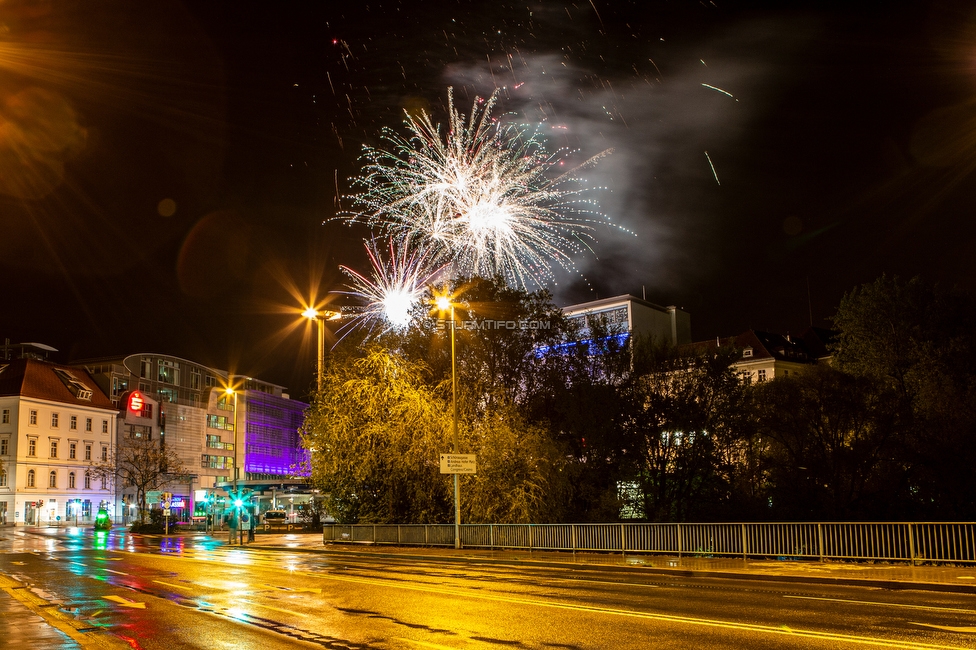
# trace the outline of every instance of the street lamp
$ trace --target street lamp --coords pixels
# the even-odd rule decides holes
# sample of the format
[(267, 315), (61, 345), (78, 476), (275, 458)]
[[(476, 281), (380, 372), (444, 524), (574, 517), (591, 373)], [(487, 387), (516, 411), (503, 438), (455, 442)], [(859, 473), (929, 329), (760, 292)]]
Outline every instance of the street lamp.
[(336, 320), (342, 317), (340, 312), (327, 310), (320, 311), (315, 308), (310, 306), (302, 312), (302, 316), (312, 321), (315, 321), (317, 325), (317, 390), (321, 391), (323, 382), (325, 337), (325, 321), (330, 320)]
[[(435, 298), (435, 304), (441, 312), (449, 311), (451, 322), (451, 340), (452, 386), (453, 426), (453, 454), (459, 454), (458, 429), (457, 377), (456, 372), (456, 342), (455, 305), (445, 294)], [(454, 473), (455, 534), (455, 548), (460, 549), (460, 499), (459, 474)]]
[[(239, 474), (238, 451), (238, 392), (231, 387), (227, 387), (224, 394), (233, 396), (233, 404), (234, 420), (233, 424), (234, 436), (233, 475), (233, 492), (236, 498), (238, 494), (238, 482)], [(238, 505), (236, 513), (238, 526), (240, 527), (240, 509)], [(229, 541), (233, 543), (233, 528), (229, 527), (230, 538)]]

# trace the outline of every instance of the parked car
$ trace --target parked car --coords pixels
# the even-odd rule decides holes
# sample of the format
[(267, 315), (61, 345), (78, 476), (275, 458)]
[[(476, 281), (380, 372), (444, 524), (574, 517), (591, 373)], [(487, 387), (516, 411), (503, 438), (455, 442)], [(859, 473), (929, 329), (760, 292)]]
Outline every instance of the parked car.
[(282, 510), (268, 510), (263, 514), (262, 519), (263, 523), (273, 525), (283, 525), (288, 523), (288, 514)]

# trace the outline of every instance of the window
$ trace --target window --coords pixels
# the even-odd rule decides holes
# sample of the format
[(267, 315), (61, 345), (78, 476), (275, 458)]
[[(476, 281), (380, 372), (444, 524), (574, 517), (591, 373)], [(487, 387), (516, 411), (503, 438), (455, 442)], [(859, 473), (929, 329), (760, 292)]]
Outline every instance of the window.
[(68, 476), (68, 487), (73, 490), (76, 486), (76, 476), (74, 472), (70, 472)]
[(51, 444), (50, 449), (50, 458), (58, 458), (58, 441), (54, 440), (49, 444)]
[(766, 381), (767, 376), (766, 375), (766, 370), (764, 369), (759, 369), (758, 372), (758, 376), (757, 380), (758, 382), (762, 382)]
[(742, 356), (745, 358), (753, 357), (753, 349), (754, 348), (748, 347), (743, 350)]
[(102, 433), (107, 435), (108, 431), (108, 420), (102, 420)]
[(7, 485), (7, 474), (5, 470), (1, 469), (0, 470), (0, 487), (6, 487)]
[(159, 382), (175, 385), (180, 385), (180, 368), (179, 364), (173, 361), (160, 359), (158, 362), (158, 373), (157, 377)]
[(190, 368), (190, 388), (198, 391), (201, 387), (201, 373), (199, 369), (195, 368)]
[(216, 377), (209, 374), (205, 376), (205, 387), (209, 388), (216, 387), (217, 383)]
[(151, 374), (151, 369), (152, 363), (151, 358), (145, 357), (141, 358), (140, 373), (140, 378), (150, 378)]
[(85, 430), (89, 432), (93, 431), (92, 430), (92, 418), (86, 418), (86, 425)]
[(28, 471), (27, 478), (27, 487), (35, 487), (35, 472), (33, 469)]
[(128, 437), (132, 439), (143, 439), (152, 440), (152, 426), (136, 425), (130, 425), (128, 431)]
[(5, 439), (0, 439), (0, 455), (8, 455), (8, 440), (4, 438)]
[(128, 390), (128, 380), (125, 378), (117, 376), (113, 376), (112, 381), (112, 397), (117, 397)]
[(51, 427), (54, 428), (58, 428), (59, 424), (59, 413), (54, 412), (56, 413), (52, 413), (51, 420)]
[(208, 414), (207, 417), (207, 427), (231, 431), (233, 431), (234, 427), (233, 422), (226, 416), (220, 416)]
[(77, 430), (77, 416), (73, 415), (71, 416), (70, 417), (69, 424), (69, 428), (72, 430)]
[(91, 477), (90, 475), (87, 471), (84, 476), (84, 489), (91, 489)]
[(36, 439), (30, 439), (28, 445), (28, 456), (36, 456), (36, 446), (37, 442)]
[(53, 488), (57, 488), (57, 475), (56, 471), (52, 470), (49, 475), (49, 487)]
[(91, 445), (86, 443), (85, 448), (85, 460), (90, 462), (91, 458)]
[(9, 424), (10, 422), (10, 409), (3, 409), (2, 412), (2, 423), (5, 424)]
[(69, 443), (69, 459), (76, 459), (76, 452), (77, 444), (75, 443)]
[(37, 425), (37, 410), (31, 409), (29, 413), (29, 424), (35, 426)]
[(107, 457), (108, 449), (105, 445), (101, 449), (101, 460), (103, 461), (107, 461)]

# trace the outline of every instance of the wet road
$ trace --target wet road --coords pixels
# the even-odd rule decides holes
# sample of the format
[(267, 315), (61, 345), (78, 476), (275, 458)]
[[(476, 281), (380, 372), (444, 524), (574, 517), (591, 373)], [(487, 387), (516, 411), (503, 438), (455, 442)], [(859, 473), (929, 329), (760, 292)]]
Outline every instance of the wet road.
[[(837, 648), (841, 647), (976, 648), (976, 596), (969, 595), (669, 576), (585, 567), (553, 568), (537, 565), (464, 562), (240, 549), (203, 535), (181, 538), (145, 538), (114, 531), (108, 535), (67, 529), (49, 537), (7, 528), (0, 532), (0, 572), (32, 585), (32, 594), (50, 603), (80, 631), (81, 644), (108, 640), (130, 648), (177, 650), (203, 648), (608, 648)], [(7, 636), (10, 647), (30, 647)]]

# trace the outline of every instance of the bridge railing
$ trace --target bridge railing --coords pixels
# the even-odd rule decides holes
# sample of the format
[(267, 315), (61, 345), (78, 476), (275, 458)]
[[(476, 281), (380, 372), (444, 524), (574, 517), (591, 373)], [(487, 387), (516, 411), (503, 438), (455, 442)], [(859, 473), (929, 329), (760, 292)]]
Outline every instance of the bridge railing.
[[(461, 547), (502, 550), (583, 551), (662, 554), (695, 557), (773, 557), (783, 559), (814, 559), (869, 560), (942, 563), (976, 563), (976, 522), (840, 522), (744, 523), (626, 523), (574, 524), (464, 524), (460, 526)], [(326, 543), (366, 543), (411, 546), (455, 546), (455, 527), (451, 524), (359, 524), (353, 525), (325, 524), (322, 537)]]

